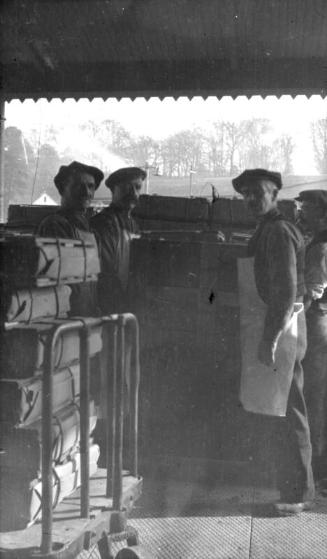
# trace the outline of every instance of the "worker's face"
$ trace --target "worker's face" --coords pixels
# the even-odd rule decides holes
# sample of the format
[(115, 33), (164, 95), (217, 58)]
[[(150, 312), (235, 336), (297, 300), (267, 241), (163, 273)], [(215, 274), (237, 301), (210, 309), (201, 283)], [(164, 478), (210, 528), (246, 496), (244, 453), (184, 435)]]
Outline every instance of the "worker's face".
[(121, 183), (115, 186), (113, 190), (112, 201), (117, 205), (122, 208), (127, 210), (131, 210), (137, 205), (143, 184), (143, 181), (140, 177), (125, 183)]
[(315, 203), (306, 201), (300, 203), (299, 214), (300, 219), (310, 231), (314, 231), (320, 229), (320, 224), (324, 217), (325, 213), (322, 207)]
[(245, 201), (247, 207), (254, 216), (258, 218), (264, 215), (276, 207), (276, 189), (274, 185), (268, 184), (261, 181), (258, 181), (248, 186), (244, 186), (242, 189), (242, 195)]
[(63, 187), (61, 197), (62, 195), (62, 202), (63, 206), (73, 209), (80, 210), (86, 210), (90, 205), (94, 197), (96, 186), (94, 177), (90, 173), (82, 172), (71, 175)]

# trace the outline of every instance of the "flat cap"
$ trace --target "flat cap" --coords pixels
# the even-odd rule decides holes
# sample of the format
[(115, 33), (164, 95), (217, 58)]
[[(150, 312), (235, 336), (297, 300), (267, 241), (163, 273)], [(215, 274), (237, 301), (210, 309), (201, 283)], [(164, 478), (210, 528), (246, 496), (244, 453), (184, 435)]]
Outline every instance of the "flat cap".
[(301, 202), (311, 202), (322, 207), (326, 207), (327, 209), (327, 190), (319, 189), (313, 189), (311, 190), (307, 190), (300, 192), (299, 196), (298, 197), (294, 199)]
[(106, 180), (105, 185), (112, 190), (114, 186), (131, 181), (135, 179), (142, 178), (140, 179), (145, 180), (147, 174), (145, 170), (139, 167), (125, 167), (117, 170), (110, 174)]
[(241, 193), (241, 188), (246, 185), (248, 186), (255, 181), (262, 179), (269, 180), (276, 184), (277, 188), (280, 189), (282, 188), (282, 181), (281, 174), (278, 172), (271, 171), (264, 169), (258, 168), (256, 169), (250, 169), (243, 172), (238, 176), (232, 180), (233, 187), (237, 192)]
[(74, 161), (68, 165), (61, 165), (57, 174), (54, 178), (54, 182), (56, 186), (60, 193), (63, 185), (67, 178), (72, 174), (76, 172), (82, 172), (87, 173), (93, 176), (95, 180), (95, 184), (96, 190), (100, 184), (104, 177), (103, 172), (99, 169), (95, 167), (84, 164), (77, 161)]

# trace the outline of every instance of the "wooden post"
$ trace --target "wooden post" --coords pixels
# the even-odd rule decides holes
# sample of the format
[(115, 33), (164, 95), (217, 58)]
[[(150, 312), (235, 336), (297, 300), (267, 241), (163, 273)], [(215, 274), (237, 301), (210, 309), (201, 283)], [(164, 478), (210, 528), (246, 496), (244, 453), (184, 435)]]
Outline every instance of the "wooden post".
[(81, 476), (81, 518), (89, 518), (89, 447), (90, 443), (89, 424), (89, 412), (90, 390), (90, 330), (85, 324), (84, 327), (80, 332), (80, 436)]
[(116, 383), (115, 430), (115, 445), (113, 449), (113, 465), (112, 469), (113, 487), (113, 511), (122, 511), (122, 483), (123, 461), (123, 436), (124, 414), (124, 393), (125, 371), (125, 328), (126, 324), (125, 315), (118, 315), (118, 335), (117, 376)]
[(4, 134), (5, 112), (5, 103), (4, 98), (0, 98), (0, 223), (5, 223), (6, 219), (5, 210), (5, 194), (4, 173)]
[(53, 512), (52, 508), (53, 502), (53, 483), (52, 460), (52, 451), (53, 447), (52, 436), (53, 408), (53, 381), (54, 359), (54, 351), (55, 345), (58, 339), (58, 333), (59, 327), (53, 331), (46, 344), (45, 361), (45, 365), (43, 377), (42, 396), (42, 528), (41, 553), (49, 555), (52, 551), (52, 532)]
[(109, 340), (108, 329), (107, 329), (105, 338), (107, 347), (102, 350), (106, 352), (107, 358), (105, 363), (106, 367), (106, 380), (105, 384), (106, 388), (106, 398), (107, 402), (106, 415), (106, 458), (107, 478), (106, 497), (111, 498), (113, 494), (113, 488), (114, 484), (113, 473), (115, 469), (116, 451), (116, 430), (117, 382), (117, 334), (118, 330), (116, 322), (114, 324), (111, 331), (112, 335), (112, 342), (111, 346), (112, 350), (112, 382), (109, 382)]

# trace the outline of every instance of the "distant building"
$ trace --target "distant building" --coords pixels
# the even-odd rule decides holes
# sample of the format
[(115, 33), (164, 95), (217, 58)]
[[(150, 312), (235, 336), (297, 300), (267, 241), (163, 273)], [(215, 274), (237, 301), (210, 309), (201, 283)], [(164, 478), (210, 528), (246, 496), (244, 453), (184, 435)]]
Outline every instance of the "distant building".
[(52, 206), (59, 205), (45, 192), (43, 192), (40, 197), (33, 201), (32, 205), (48, 205)]

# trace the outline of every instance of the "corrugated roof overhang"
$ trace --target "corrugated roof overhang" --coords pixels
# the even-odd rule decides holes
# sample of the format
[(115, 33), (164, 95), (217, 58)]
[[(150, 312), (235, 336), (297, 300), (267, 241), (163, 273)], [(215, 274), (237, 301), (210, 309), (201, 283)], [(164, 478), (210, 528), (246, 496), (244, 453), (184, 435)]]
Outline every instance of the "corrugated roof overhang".
[(47, 97), (67, 98), (150, 97), (208, 96), (269, 95), (327, 95), (327, 2), (322, 0), (211, 0), (98, 0), (4, 0), (0, 19), (3, 30), (2, 67), (2, 94), (6, 100)]

